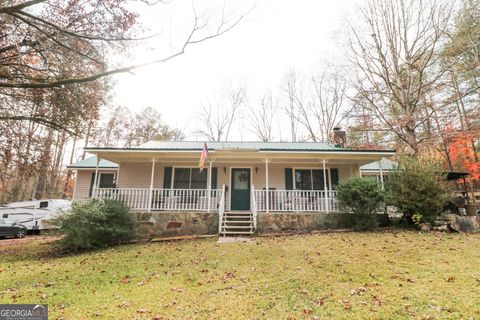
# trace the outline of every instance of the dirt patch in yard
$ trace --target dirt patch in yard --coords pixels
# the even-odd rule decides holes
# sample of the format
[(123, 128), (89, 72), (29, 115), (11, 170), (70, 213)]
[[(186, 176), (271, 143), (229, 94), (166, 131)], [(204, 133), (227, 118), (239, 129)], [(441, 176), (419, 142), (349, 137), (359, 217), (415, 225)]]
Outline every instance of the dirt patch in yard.
[(59, 238), (58, 236), (48, 235), (29, 235), (24, 238), (20, 239), (12, 238), (4, 238), (0, 239), (0, 255), (9, 254), (17, 254), (25, 251), (32, 247), (36, 247), (45, 245), (49, 244), (53, 242)]

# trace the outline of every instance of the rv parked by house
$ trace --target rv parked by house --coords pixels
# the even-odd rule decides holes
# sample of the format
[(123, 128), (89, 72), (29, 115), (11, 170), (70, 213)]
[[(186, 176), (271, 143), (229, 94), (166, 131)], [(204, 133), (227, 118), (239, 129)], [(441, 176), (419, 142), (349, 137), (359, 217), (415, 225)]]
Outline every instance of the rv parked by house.
[(51, 229), (54, 227), (49, 222), (49, 220), (57, 216), (62, 212), (67, 211), (71, 209), (71, 201), (60, 199), (51, 199), (47, 200), (33, 200), (11, 203), (0, 206), (0, 218), (8, 219), (22, 225), (26, 226), (29, 232), (38, 233), (42, 230)]

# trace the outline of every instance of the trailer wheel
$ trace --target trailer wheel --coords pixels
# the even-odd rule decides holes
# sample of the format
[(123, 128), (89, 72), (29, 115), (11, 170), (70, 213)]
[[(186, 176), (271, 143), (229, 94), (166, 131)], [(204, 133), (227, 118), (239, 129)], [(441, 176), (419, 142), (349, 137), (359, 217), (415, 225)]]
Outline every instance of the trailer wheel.
[(24, 238), (26, 234), (27, 233), (23, 230), (19, 230), (16, 235), (16, 238)]

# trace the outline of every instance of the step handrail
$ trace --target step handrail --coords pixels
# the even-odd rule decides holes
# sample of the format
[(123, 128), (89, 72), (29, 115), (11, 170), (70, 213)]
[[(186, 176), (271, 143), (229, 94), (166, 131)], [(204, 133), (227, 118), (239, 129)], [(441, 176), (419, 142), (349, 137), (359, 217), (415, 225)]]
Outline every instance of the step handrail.
[(225, 184), (223, 184), (221, 192), (221, 196), (219, 204), (219, 234), (223, 233), (222, 232), (223, 223), (223, 219), (225, 208)]
[(251, 189), (252, 207), (253, 222), (254, 232), (257, 228), (257, 208), (255, 194), (255, 188), (253, 183)]

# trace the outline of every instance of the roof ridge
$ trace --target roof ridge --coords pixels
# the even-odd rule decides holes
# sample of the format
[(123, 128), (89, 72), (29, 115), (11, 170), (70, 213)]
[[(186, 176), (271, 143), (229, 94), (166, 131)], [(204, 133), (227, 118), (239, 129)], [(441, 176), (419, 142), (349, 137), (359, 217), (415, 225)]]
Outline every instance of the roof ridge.
[(262, 141), (208, 141), (200, 140), (202, 141), (186, 140), (177, 141), (165, 140), (150, 140), (145, 143), (154, 142), (158, 142), (179, 143), (309, 143), (313, 144), (320, 143), (329, 144), (333, 144), (335, 143), (324, 141), (319, 141), (315, 142), (311, 141), (298, 141), (294, 142), (288, 141), (266, 141), (268, 142)]

